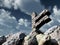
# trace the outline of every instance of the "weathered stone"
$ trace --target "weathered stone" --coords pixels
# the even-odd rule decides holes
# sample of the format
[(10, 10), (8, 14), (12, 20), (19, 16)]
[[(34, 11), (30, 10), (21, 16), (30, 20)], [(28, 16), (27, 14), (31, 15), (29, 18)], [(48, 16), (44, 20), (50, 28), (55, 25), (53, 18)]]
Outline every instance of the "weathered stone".
[(35, 25), (35, 26), (37, 30), (44, 25), (44, 24), (49, 22), (50, 21), (52, 20), (46, 15), (38, 21)]
[(37, 15), (37, 13), (33, 12), (31, 16), (32, 17), (32, 21)]
[(50, 40), (50, 36), (48, 35), (40, 34), (39, 33), (36, 37), (38, 44), (38, 45), (42, 45), (48, 40)]
[(24, 41), (24, 45), (38, 45), (36, 38), (34, 35), (27, 35), (29, 36), (25, 37)]
[(49, 11), (45, 9), (46, 10), (43, 10), (38, 16), (36, 13), (32, 13), (32, 31), (34, 27), (36, 30), (39, 30), (40, 27), (44, 25), (44, 24), (49, 22), (50, 21), (52, 20), (49, 18), (50, 12)]
[(1, 36), (0, 39), (0, 45), (1, 45), (6, 41), (6, 37), (5, 36)]
[[(25, 36), (27, 36), (23, 33), (19, 32), (19, 33), (14, 34), (8, 37), (6, 41), (7, 42), (5, 42), (1, 45), (22, 45), (22, 41), (23, 41)], [(21, 41), (21, 42), (20, 43), (20, 41)]]
[(59, 45), (60, 45), (60, 26), (53, 26), (53, 27), (49, 29), (49, 30), (44, 33), (45, 34), (52, 36), (51, 37), (51, 39), (55, 39), (52, 41), (56, 40)]
[(52, 13), (48, 12), (50, 11), (46, 9), (42, 11), (39, 15), (34, 18), (35, 21), (36, 19), (36, 23), (37, 22), (46, 15), (48, 16)]
[(52, 39), (45, 41), (46, 42), (42, 45), (58, 45), (57, 41), (55, 39)]

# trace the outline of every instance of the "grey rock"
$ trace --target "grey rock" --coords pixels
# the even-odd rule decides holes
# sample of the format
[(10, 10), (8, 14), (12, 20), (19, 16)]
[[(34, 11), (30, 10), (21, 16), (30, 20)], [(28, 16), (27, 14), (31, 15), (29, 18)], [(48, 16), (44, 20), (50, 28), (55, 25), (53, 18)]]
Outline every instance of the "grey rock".
[[(22, 45), (22, 41), (23, 41), (25, 36), (27, 36), (23, 33), (19, 32), (20, 33), (13, 34), (8, 37), (6, 41), (7, 42), (5, 42), (1, 45)], [(21, 42), (20, 43), (20, 41), (21, 41)]]
[(36, 38), (36, 35), (39, 33), (36, 33), (36, 32), (32, 30), (32, 32), (24, 38), (24, 45), (38, 45)]
[(36, 37), (38, 44), (39, 45), (44, 45), (45, 42), (49, 40), (50, 40), (50, 36), (48, 35), (42, 34), (38, 34)]
[(60, 26), (53, 26), (53, 27), (49, 29), (49, 30), (44, 33), (45, 34), (50, 35), (52, 40), (52, 42), (56, 42), (60, 45)]
[(1, 45), (6, 41), (6, 37), (5, 36), (1, 36), (0, 39), (0, 45)]

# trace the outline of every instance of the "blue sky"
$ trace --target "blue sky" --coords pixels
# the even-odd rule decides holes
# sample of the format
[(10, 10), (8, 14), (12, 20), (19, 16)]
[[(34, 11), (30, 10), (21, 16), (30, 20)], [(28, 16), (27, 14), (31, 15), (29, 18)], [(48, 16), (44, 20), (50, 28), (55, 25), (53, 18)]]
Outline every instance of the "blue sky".
[(56, 25), (60, 25), (60, 4), (59, 6), (60, 0), (0, 0), (0, 35), (6, 35), (11, 33), (15, 33), (20, 31), (25, 33), (28, 34), (31, 30), (31, 16), (29, 16), (33, 13), (31, 12), (36, 12), (38, 14), (43, 10), (45, 9), (49, 9), (51, 13), (50, 19), (51, 17), (52, 20), (48, 23), (43, 26), (42, 27), (40, 30), (45, 32), (47, 30), (53, 26)]

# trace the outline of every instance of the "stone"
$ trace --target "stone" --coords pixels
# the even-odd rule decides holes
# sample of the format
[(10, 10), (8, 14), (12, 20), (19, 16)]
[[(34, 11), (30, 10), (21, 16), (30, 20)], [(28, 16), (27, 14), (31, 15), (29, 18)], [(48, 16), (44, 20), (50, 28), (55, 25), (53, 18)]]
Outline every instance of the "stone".
[(38, 45), (44, 45), (45, 42), (49, 40), (50, 40), (50, 36), (49, 35), (39, 34), (37, 35), (36, 36), (36, 40), (37, 38)]
[(1, 36), (0, 39), (0, 45), (1, 45), (6, 41), (6, 37), (5, 36)]
[(1, 45), (22, 45), (24, 38), (26, 35), (24, 33), (18, 32), (20, 33), (13, 34), (8, 37), (6, 41), (7, 42), (5, 42)]
[(52, 20), (46, 15), (38, 21), (35, 25), (35, 26), (37, 30), (45, 24), (49, 22), (50, 21)]
[(35, 22), (37, 22), (46, 15), (49, 16), (51, 14), (49, 10), (46, 9), (44, 10), (37, 16), (35, 16), (37, 17), (33, 19), (37, 21)]
[(49, 22), (50, 21), (52, 20), (49, 18), (49, 15), (52, 13), (48, 12), (50, 11), (46, 9), (44, 10), (38, 15), (34, 12), (33, 12), (31, 16), (32, 16), (32, 31), (34, 27), (36, 30), (40, 30), (38, 29), (41, 28), (44, 24)]
[(26, 38), (25, 36), (24, 45), (38, 45), (37, 41), (35, 36), (33, 34), (32, 36), (28, 35)]
[[(52, 42), (57, 42), (58, 44), (59, 45), (60, 45), (60, 26), (53, 26), (52, 28), (48, 29), (49, 30), (44, 33), (45, 34), (50, 35), (52, 40)], [(54, 40), (53, 41), (53, 39), (54, 39)], [(57, 41), (54, 41), (55, 40)]]

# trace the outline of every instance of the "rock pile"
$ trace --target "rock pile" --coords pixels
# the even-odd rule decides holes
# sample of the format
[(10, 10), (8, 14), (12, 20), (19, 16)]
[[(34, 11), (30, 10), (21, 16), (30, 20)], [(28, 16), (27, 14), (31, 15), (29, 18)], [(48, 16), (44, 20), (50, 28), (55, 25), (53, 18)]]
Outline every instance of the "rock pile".
[(53, 26), (53, 27), (49, 29), (43, 34), (40, 33), (40, 34), (37, 33), (32, 31), (33, 33), (34, 34), (30, 33), (30, 34), (26, 36), (24, 33), (18, 32), (18, 33), (7, 36), (1, 36), (0, 39), (0, 45), (60, 45), (60, 26)]
[(5, 36), (1, 36), (0, 39), (0, 45), (1, 45), (6, 41), (6, 37)]
[(49, 30), (44, 33), (45, 34), (50, 35), (53, 42), (56, 42), (60, 45), (60, 26), (53, 26), (52, 28), (48, 29)]
[(23, 33), (20, 32), (15, 34), (9, 35), (8, 39), (6, 36), (6, 41), (1, 45), (22, 45), (22, 43), (24, 39), (25, 36), (27, 36)]

